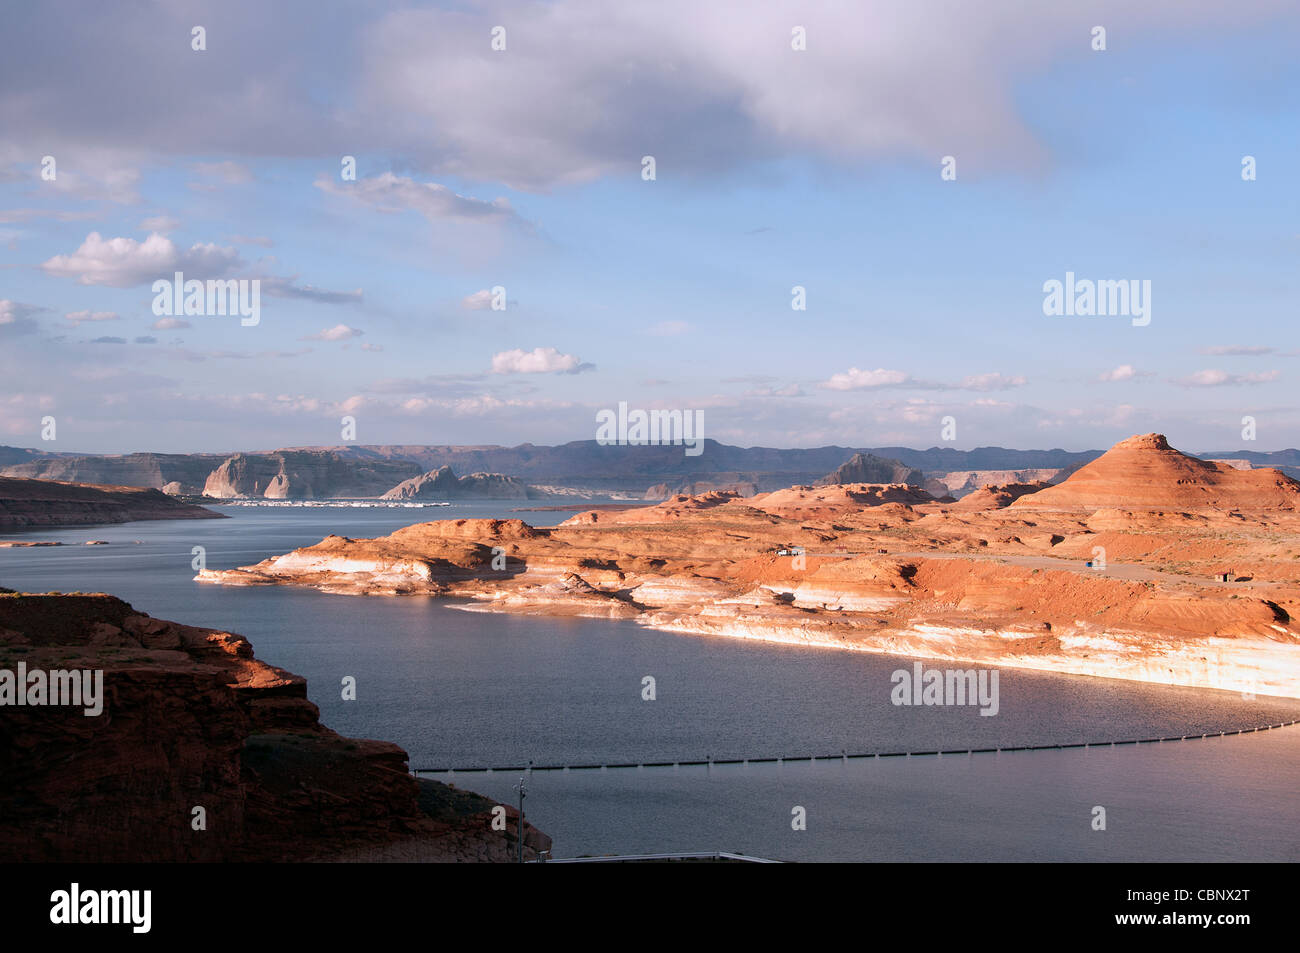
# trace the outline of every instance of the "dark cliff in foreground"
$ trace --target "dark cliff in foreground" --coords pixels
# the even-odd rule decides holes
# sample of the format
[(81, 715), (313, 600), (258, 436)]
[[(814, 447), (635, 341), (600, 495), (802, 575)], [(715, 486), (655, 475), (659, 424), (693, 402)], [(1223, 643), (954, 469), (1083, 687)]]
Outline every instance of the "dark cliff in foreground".
[[(507, 831), (491, 830), (493, 801), (443, 784), (410, 777), (406, 752), (392, 743), (344, 738), (321, 724), (303, 678), (255, 659), (249, 641), (235, 634), (153, 619), (110, 595), (0, 594), (0, 678), (5, 671), (103, 670), (102, 714), (88, 717), (83, 706), (13, 706), (0, 698), (0, 861), (97, 862), (341, 860), (511, 861), (515, 855), (515, 812), (507, 806)], [(549, 838), (525, 824), (525, 859), (550, 846)], [(206, 812), (206, 830), (195, 830), (195, 807)]]
[(223, 515), (196, 505), (180, 502), (155, 489), (137, 487), (82, 484), (0, 476), (0, 531), (26, 527), (44, 527), (128, 522), (138, 520), (223, 518)]

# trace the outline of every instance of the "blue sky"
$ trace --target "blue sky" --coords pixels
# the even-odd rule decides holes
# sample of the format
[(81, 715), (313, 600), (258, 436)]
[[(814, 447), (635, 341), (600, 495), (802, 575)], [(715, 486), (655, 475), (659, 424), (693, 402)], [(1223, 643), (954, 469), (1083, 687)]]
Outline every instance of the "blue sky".
[[(359, 443), (553, 443), (594, 437), (596, 411), (619, 404), (705, 410), (705, 436), (742, 445), (939, 445), (942, 418), (957, 420), (956, 446), (1101, 448), (1133, 433), (1159, 430), (1184, 449), (1272, 449), (1300, 444), (1296, 383), (1300, 237), (1300, 14), (1282, 4), (1121, 3), (1009, 4), (664, 4), (651, 9), (561, 2), (383, 8), (372, 4), (139, 6), (112, 14), (59, 3), (25, 11), (0, 44), (0, 442), (64, 451), (224, 450), (339, 443), (341, 415), (356, 416)], [(158, 326), (149, 283), (179, 263), (195, 278), (261, 278), (262, 321), (254, 328), (224, 316), (190, 316), (187, 327)], [(1082, 278), (1150, 280), (1151, 324), (1138, 328), (1123, 316), (1045, 317), (1042, 284), (1070, 271)], [(493, 286), (506, 287), (505, 312), (472, 306)], [(791, 23), (807, 25), (807, 50), (790, 50)], [(1241, 442), (1242, 416), (1257, 418), (1258, 441)], [(341, 156), (357, 157), (357, 181), (340, 179)], [(489, 31), (505, 24), (507, 50), (490, 51)], [(191, 50), (191, 25), (205, 25), (207, 50)], [(59, 422), (54, 444), (39, 439), (45, 415)], [(792, 286), (806, 287), (807, 311), (790, 309)], [(957, 180), (940, 179), (942, 156), (956, 156)], [(1096, 24), (1107, 26), (1105, 52), (1089, 48)], [(655, 155), (657, 179), (641, 179), (643, 154)], [(56, 157), (57, 179), (40, 178), (43, 156)], [(1245, 155), (1257, 159), (1257, 180), (1242, 181)]]

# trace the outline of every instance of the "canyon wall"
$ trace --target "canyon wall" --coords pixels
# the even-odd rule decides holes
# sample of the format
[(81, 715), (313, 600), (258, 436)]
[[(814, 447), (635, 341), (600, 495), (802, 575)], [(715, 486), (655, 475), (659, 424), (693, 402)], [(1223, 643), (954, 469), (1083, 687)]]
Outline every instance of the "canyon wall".
[[(507, 806), (507, 831), (491, 830), (491, 800), (408, 774), (406, 752), (390, 742), (343, 738), (320, 723), (303, 678), (255, 659), (250, 643), (237, 634), (153, 619), (110, 595), (0, 594), (0, 671), (103, 670), (102, 714), (88, 717), (81, 706), (0, 707), (0, 861), (140, 862), (376, 859), (512, 861), (515, 849), (516, 813)], [(550, 848), (549, 838), (525, 824), (525, 858)]]

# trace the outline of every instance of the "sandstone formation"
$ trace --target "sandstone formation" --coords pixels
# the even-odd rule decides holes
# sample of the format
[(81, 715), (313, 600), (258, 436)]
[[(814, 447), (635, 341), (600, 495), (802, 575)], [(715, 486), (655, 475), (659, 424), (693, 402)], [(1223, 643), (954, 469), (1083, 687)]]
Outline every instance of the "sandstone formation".
[(316, 499), (377, 497), (401, 481), (420, 475), (419, 466), (407, 461), (353, 461), (344, 459), (330, 451), (279, 451), (268, 454), (237, 454), (224, 461), (206, 478), (202, 495), (217, 498), (262, 497), (269, 499)]
[(175, 490), (166, 491), (173, 494), (196, 495), (200, 493), (209, 474), (223, 459), (221, 455), (201, 454), (178, 454), (132, 453), (133, 454), (95, 456), (63, 454), (42, 456), (0, 467), (0, 474), (14, 477), (91, 484), (162, 489), (174, 484)]
[(662, 501), (678, 495), (697, 495), (715, 491), (731, 492), (741, 496), (754, 496), (758, 491), (758, 479), (750, 475), (734, 474), (717, 474), (714, 480), (689, 480), (676, 483), (658, 483), (648, 488), (643, 495), (642, 499)]
[(1012, 506), (1022, 509), (1095, 509), (1110, 506), (1126, 510), (1210, 510), (1226, 514), (1238, 509), (1295, 511), (1300, 508), (1300, 483), (1276, 470), (1264, 468), (1246, 470), (1189, 456), (1171, 448), (1163, 434), (1144, 434), (1119, 442), (1100, 458), (1080, 468), (1063, 483), (1017, 500)]
[[(102, 714), (88, 718), (81, 707), (29, 706), (0, 708), (0, 859), (9, 862), (136, 862), (373, 859), (512, 861), (515, 852), (516, 812), (507, 807), (507, 832), (490, 830), (493, 801), (408, 774), (406, 752), (389, 742), (346, 739), (320, 724), (303, 678), (255, 659), (247, 639), (231, 633), (154, 619), (109, 595), (0, 594), (0, 670), (103, 670)], [(525, 824), (525, 859), (550, 846), (549, 838)], [(206, 829), (194, 830), (195, 806), (204, 808)]]
[(897, 460), (882, 458), (869, 453), (857, 453), (835, 470), (814, 482), (815, 486), (855, 483), (870, 483), (923, 485), (925, 479), (920, 470), (905, 466)]
[(953, 496), (958, 497), (991, 485), (1032, 484), (1042, 482), (1054, 482), (1064, 478), (1064, 471), (1057, 468), (1034, 468), (1015, 470), (972, 470), (956, 471), (938, 475), (935, 479), (942, 484)]
[[(446, 521), (421, 524), (375, 540), (335, 538), (237, 570), (199, 573), (203, 581), (245, 585), (292, 584), (354, 594), (431, 594), (461, 599), (482, 610), (558, 613), (636, 620), (643, 625), (677, 631), (1300, 697), (1300, 519), (1288, 479), (1271, 471), (1222, 468), (1171, 451), (1163, 438), (1150, 435), (1129, 439), (1058, 486), (1025, 484), (986, 488), (956, 503), (903, 484), (800, 485), (747, 498), (726, 491), (676, 496), (654, 507), (587, 510), (548, 530), (513, 521)], [(1232, 566), (1233, 583), (1215, 578), (1224, 566)]]
[(382, 500), (430, 500), (481, 499), (522, 499), (546, 495), (535, 491), (516, 478), (494, 473), (475, 473), (459, 478), (448, 465), (406, 480), (381, 495)]
[(1002, 508), (1029, 494), (1035, 493), (1052, 485), (1047, 480), (1028, 483), (1011, 483), (1000, 485), (986, 485), (960, 498), (950, 509), (958, 512)]
[(175, 500), (155, 489), (126, 486), (95, 485), (0, 477), (0, 531), (18, 528), (129, 522), (139, 520), (224, 518), (222, 514)]

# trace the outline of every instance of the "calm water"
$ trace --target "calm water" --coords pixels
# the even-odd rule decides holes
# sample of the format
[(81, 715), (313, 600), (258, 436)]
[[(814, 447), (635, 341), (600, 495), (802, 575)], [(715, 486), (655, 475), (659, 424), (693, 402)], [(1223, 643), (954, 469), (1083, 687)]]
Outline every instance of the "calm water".
[[(193, 583), (191, 546), (202, 545), (210, 569), (244, 565), (333, 534), (371, 537), (423, 519), (506, 514), (547, 526), (568, 513), (506, 513), (518, 503), (480, 503), (426, 510), (225, 508), (229, 520), (155, 522), (31, 532), (25, 538), (60, 540), (77, 546), (0, 550), (0, 585), (22, 590), (110, 591), (154, 616), (235, 631), (250, 637), (259, 658), (303, 675), (326, 723), (343, 734), (392, 740), (408, 750), (415, 767), (815, 756), (852, 752), (1090, 742), (1217, 731), (1300, 718), (1300, 700), (1244, 699), (1235, 694), (1001, 669), (999, 715), (983, 718), (976, 707), (896, 707), (890, 703), (890, 674), (910, 660), (654, 632), (628, 623), (467, 613), (430, 598), (350, 598), (287, 588), (231, 588)], [(1246, 736), (1115, 748), (769, 765), (534, 773), (529, 780), (528, 817), (556, 839), (556, 855), (719, 849), (797, 860), (1300, 860), (1300, 731), (1298, 727)], [(452, 782), (506, 800), (517, 774), (455, 774)], [(340, 679), (357, 678), (358, 700), (341, 701)], [(1107, 808), (1107, 831), (1090, 829), (1094, 805)], [(791, 830), (791, 810), (807, 809), (807, 831)], [(642, 677), (656, 678), (657, 700), (642, 701)], [(87, 539), (109, 540), (108, 546), (81, 547)]]

